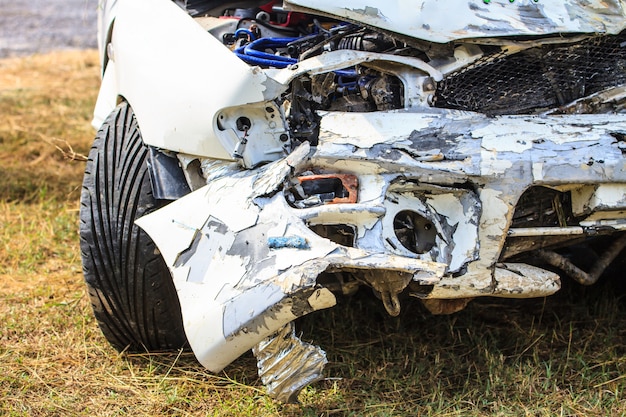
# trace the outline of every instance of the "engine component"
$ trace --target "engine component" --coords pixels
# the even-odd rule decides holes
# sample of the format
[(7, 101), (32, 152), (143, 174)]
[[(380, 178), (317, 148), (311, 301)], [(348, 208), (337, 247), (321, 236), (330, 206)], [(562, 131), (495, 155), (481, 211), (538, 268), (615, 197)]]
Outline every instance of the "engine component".
[(290, 105), (290, 112), (288, 119), (292, 137), (299, 142), (308, 142), (313, 146), (317, 145), (319, 130), (319, 124), (321, 117), (316, 113), (317, 106), (312, 96), (305, 86), (308, 85), (310, 90), (310, 79), (302, 77), (293, 81)]
[(337, 46), (337, 49), (347, 49), (374, 52), (386, 52), (398, 47), (398, 42), (392, 38), (384, 35), (381, 33), (377, 33), (370, 31), (361, 31), (360, 33), (348, 34), (342, 37)]
[[(297, 38), (262, 38), (253, 41), (247, 45), (241, 46), (234, 51), (236, 55), (246, 63), (266, 67), (285, 68), (290, 65), (295, 64), (297, 60), (288, 56), (284, 56), (278, 53), (279, 48), (286, 48), (289, 43)], [(269, 49), (275, 52), (273, 54), (265, 51)]]

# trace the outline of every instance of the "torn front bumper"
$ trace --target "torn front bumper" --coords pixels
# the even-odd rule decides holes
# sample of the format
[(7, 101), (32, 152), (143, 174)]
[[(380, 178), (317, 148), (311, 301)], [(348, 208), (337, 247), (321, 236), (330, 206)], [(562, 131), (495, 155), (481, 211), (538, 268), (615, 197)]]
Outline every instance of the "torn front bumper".
[[(626, 123), (621, 116), (607, 115), (485, 117), (479, 114), (448, 111), (427, 114), (400, 111), (361, 114), (331, 113), (323, 115), (319, 146), (311, 150), (306, 142), (286, 158), (252, 171), (218, 165), (207, 170), (211, 179), (206, 186), (136, 222), (150, 234), (170, 268), (180, 301), (186, 334), (197, 359), (210, 370), (217, 371), (295, 319), (316, 310), (332, 307), (336, 302), (334, 294), (316, 281), (321, 273), (345, 271), (362, 276), (367, 284), (368, 277), (387, 274), (409, 276), (411, 284), (425, 290), (416, 296), (431, 299), (452, 299), (487, 295), (507, 297), (530, 297), (550, 295), (560, 288), (559, 275), (527, 264), (497, 262), (510, 229), (512, 214), (521, 195), (530, 186), (564, 187), (611, 186), (611, 195), (595, 206), (600, 214), (589, 214), (589, 226), (622, 228), (625, 222), (626, 168), (622, 149)], [(289, 204), (284, 194), (296, 175), (309, 172), (350, 173), (359, 179), (358, 202), (300, 207)], [(417, 253), (406, 247), (392, 220), (411, 210), (430, 220), (436, 229), (431, 246)], [(349, 225), (355, 233), (349, 246), (314, 233), (316, 225)], [(588, 202), (602, 197), (579, 194)]]
[[(431, 285), (441, 279), (445, 270), (445, 264), (340, 246), (313, 233), (288, 205), (279, 191), (284, 181), (293, 170), (307, 162), (310, 147), (305, 143), (287, 158), (257, 170), (241, 172), (214, 180), (205, 187), (141, 219), (137, 223), (151, 235), (171, 270), (180, 301), (186, 334), (196, 357), (209, 370), (218, 371), (265, 338), (297, 318), (313, 311), (335, 306), (335, 296), (327, 289), (316, 284), (317, 277), (325, 271), (343, 269), (388, 271), (409, 274), (420, 284)], [(284, 236), (305, 244), (291, 244)]]

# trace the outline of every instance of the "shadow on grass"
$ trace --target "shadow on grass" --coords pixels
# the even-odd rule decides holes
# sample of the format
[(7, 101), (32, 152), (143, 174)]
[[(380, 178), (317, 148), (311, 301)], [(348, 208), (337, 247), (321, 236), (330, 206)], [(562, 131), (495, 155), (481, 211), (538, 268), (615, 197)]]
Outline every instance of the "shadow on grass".
[(613, 280), (607, 279), (596, 287), (583, 288), (566, 280), (563, 291), (550, 298), (522, 300), (486, 298), (474, 300), (464, 311), (448, 316), (432, 316), (415, 300), (405, 300), (401, 315), (396, 318), (389, 317), (380, 302), (364, 290), (329, 311), (316, 313), (301, 320), (300, 327), (306, 339), (311, 339), (327, 351), (330, 362), (326, 373), (331, 377), (321, 384), (323, 390), (336, 390), (338, 385), (342, 394), (341, 401), (331, 407), (346, 413), (384, 415), (380, 406), (386, 404), (385, 410), (403, 414), (419, 413), (432, 414), (471, 414), (549, 415), (554, 413), (600, 415), (607, 411), (626, 410), (621, 394), (626, 386), (626, 325), (625, 304)]

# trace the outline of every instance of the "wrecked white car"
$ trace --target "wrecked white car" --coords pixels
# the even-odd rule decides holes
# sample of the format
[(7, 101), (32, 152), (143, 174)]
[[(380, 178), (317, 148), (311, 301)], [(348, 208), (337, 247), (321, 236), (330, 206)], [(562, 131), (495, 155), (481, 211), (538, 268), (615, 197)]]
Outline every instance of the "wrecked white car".
[[(560, 289), (559, 271), (585, 285), (593, 284), (626, 244), (626, 117), (626, 2), (622, 0), (410, 0), (398, 2), (353, 0), (341, 5), (329, 0), (240, 1), (190, 0), (120, 0), (100, 2), (100, 37), (103, 78), (93, 120), (99, 131), (88, 160), (81, 199), (81, 245), (85, 276), (96, 316), (107, 339), (118, 349), (159, 350), (190, 346), (200, 363), (216, 373), (251, 348), (258, 359), (259, 374), (271, 394), (284, 401), (293, 401), (302, 387), (320, 378), (326, 360), (323, 350), (296, 338), (292, 322), (300, 316), (335, 305), (338, 294), (349, 295), (362, 286), (370, 287), (392, 317), (398, 315), (403, 304), (417, 297), (433, 314), (460, 311), (472, 298), (486, 296), (518, 298), (549, 296)], [(604, 252), (586, 271), (568, 257), (569, 246), (603, 238)]]

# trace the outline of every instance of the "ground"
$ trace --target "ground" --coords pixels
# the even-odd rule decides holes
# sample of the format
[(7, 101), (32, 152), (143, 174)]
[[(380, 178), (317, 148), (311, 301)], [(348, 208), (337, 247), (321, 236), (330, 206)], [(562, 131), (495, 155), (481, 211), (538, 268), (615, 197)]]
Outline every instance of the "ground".
[(0, 0), (0, 58), (16, 56), (23, 56), (35, 53), (40, 53), (63, 49), (76, 49), (95, 48), (97, 41), (96, 11), (98, 0), (32, 0), (26, 1)]

